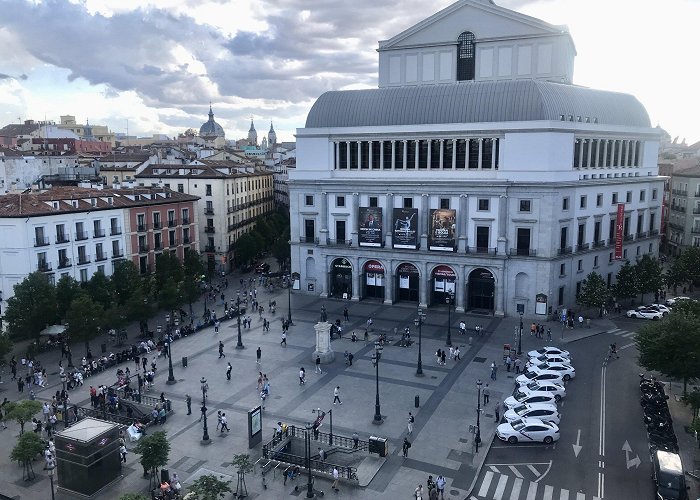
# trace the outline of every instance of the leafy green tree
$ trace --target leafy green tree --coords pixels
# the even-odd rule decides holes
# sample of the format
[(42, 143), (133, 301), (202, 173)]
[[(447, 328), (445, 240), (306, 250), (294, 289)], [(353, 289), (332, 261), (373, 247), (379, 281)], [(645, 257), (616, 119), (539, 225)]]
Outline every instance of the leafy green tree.
[(247, 488), (245, 482), (245, 475), (248, 473), (253, 471), (254, 467), (248, 454), (235, 454), (231, 463), (237, 468), (238, 478), (235, 496), (238, 498), (244, 498), (248, 496)]
[(6, 416), (7, 419), (16, 421), (20, 426), (20, 435), (24, 434), (24, 427), (25, 423), (31, 420), (33, 416), (41, 410), (43, 404), (39, 401), (33, 400), (20, 400), (7, 403), (5, 406)]
[(156, 257), (156, 269), (155, 273), (156, 289), (162, 288), (168, 279), (172, 279), (176, 284), (183, 280), (183, 269), (182, 264), (175, 254), (170, 252), (164, 252)]
[(687, 247), (678, 258), (681, 262), (681, 265), (684, 271), (686, 279), (685, 279), (684, 283), (689, 283), (692, 290), (693, 285), (700, 282), (700, 248), (696, 247)]
[(232, 491), (230, 487), (230, 481), (224, 481), (211, 474), (201, 476), (189, 487), (187, 496), (188, 500), (214, 500), (218, 498), (224, 498), (226, 493), (230, 493)]
[(0, 366), (5, 366), (6, 362), (5, 357), (11, 352), (13, 347), (13, 343), (9, 335), (0, 332)]
[(140, 288), (142, 279), (136, 266), (131, 260), (123, 260), (117, 264), (111, 277), (114, 289), (115, 296), (118, 304), (122, 305), (126, 304), (133, 294)]
[(179, 307), (183, 299), (181, 294), (180, 283), (176, 282), (173, 278), (167, 278), (160, 289), (158, 296), (158, 303), (161, 308), (171, 312)]
[(602, 316), (602, 311), (603, 307), (607, 302), (610, 296), (610, 292), (607, 287), (607, 285), (602, 276), (596, 272), (592, 272), (583, 280), (580, 293), (577, 297), (577, 303), (585, 307), (592, 308), (597, 308), (599, 311), (599, 316)]
[(21, 283), (14, 285), (14, 296), (9, 299), (5, 315), (10, 334), (17, 338), (35, 338), (38, 342), (41, 331), (48, 325), (52, 324), (57, 321), (56, 306), (56, 296), (55, 289), (48, 281), (45, 275), (39, 271), (29, 274)]
[(639, 290), (637, 282), (637, 276), (636, 269), (631, 265), (629, 261), (626, 261), (624, 265), (621, 267), (616, 276), (616, 282), (613, 287), (613, 293), (618, 299), (629, 298), (633, 298), (637, 296)]
[(698, 362), (700, 362), (700, 304), (690, 302), (674, 308), (674, 312), (664, 321), (652, 323), (642, 328), (635, 340), (639, 353), (639, 363), (648, 370), (658, 371), (667, 376), (682, 380), (684, 384), (684, 394), (687, 394), (687, 383), (698, 377)]
[(272, 245), (271, 248), (271, 254), (276, 260), (280, 269), (284, 268), (283, 267), (284, 263), (288, 262), (291, 256), (290, 236), (288, 230), (279, 237), (278, 237)]
[(201, 259), (201, 255), (197, 252), (192, 250), (186, 253), (183, 260), (183, 273), (185, 277), (199, 279), (201, 278), (205, 271), (205, 269)]
[(139, 322), (148, 320), (152, 316), (154, 309), (148, 296), (144, 291), (143, 287), (139, 287), (130, 295), (125, 304), (128, 319)]
[(677, 287), (682, 285), (687, 282), (687, 272), (684, 261), (679, 258), (674, 260), (669, 269), (664, 276), (664, 280), (667, 286), (673, 287), (674, 294), (677, 293)]
[(239, 264), (243, 265), (249, 263), (257, 254), (257, 246), (256, 242), (250, 234), (251, 233), (245, 233), (237, 239), (234, 245), (236, 260)]
[(70, 276), (66, 275), (61, 277), (57, 283), (55, 291), (56, 292), (57, 314), (58, 318), (63, 319), (72, 302), (82, 291), (80, 283)]
[(109, 309), (114, 300), (114, 289), (111, 280), (102, 272), (97, 271), (85, 285), (84, 288), (91, 299), (98, 304), (101, 305), (104, 310)]
[(134, 450), (137, 453), (141, 455), (140, 462), (144, 469), (144, 472), (150, 473), (151, 484), (157, 484), (158, 478), (158, 469), (166, 465), (169, 458), (170, 444), (164, 431), (157, 431), (152, 434), (144, 436), (139, 440)]
[(99, 330), (104, 324), (105, 319), (103, 307), (85, 295), (80, 295), (72, 302), (65, 319), (68, 324), (68, 333), (72, 341), (81, 341), (85, 343), (86, 356), (89, 350), (89, 342), (99, 334)]
[(149, 500), (149, 498), (141, 494), (133, 493), (125, 493), (127, 494), (122, 494), (119, 498), (119, 500)]
[(28, 481), (34, 479), (35, 476), (32, 465), (32, 461), (36, 458), (37, 455), (43, 452), (43, 445), (40, 436), (35, 433), (31, 432), (21, 434), (17, 443), (10, 453), (11, 460), (19, 462), (23, 468), (23, 480)]
[(635, 273), (638, 290), (641, 294), (642, 303), (644, 303), (644, 297), (645, 293), (654, 293), (661, 289), (663, 285), (662, 269), (659, 261), (655, 258), (645, 254), (635, 266)]

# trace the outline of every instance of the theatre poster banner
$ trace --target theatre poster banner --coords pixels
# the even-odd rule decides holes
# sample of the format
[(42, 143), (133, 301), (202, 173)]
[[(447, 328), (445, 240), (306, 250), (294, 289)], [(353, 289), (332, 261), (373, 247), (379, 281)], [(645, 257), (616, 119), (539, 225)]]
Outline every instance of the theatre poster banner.
[(359, 207), (359, 246), (382, 247), (382, 207)]
[(416, 208), (393, 208), (393, 248), (417, 250), (418, 244), (417, 236), (418, 212)]
[(617, 206), (617, 212), (615, 230), (614, 258), (618, 260), (622, 259), (623, 255), (623, 237), (624, 227), (625, 205), (624, 203), (619, 203)]
[(455, 243), (456, 211), (453, 209), (434, 209), (430, 211), (430, 217), (429, 250), (448, 251), (455, 251)]

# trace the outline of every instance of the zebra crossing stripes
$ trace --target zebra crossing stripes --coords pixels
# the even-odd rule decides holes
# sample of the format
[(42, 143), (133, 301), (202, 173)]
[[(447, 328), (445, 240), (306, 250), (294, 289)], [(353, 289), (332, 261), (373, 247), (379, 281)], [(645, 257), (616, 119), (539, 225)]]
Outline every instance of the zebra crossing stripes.
[(479, 487), (477, 493), (470, 496), (468, 500), (602, 500), (597, 496), (588, 496), (584, 493), (571, 491), (565, 488), (559, 488), (555, 486), (542, 484), (534, 481), (528, 481), (520, 477), (514, 477), (487, 470)]
[(609, 333), (619, 337), (629, 338), (637, 335), (637, 332), (630, 331), (617, 328), (610, 330), (606, 333)]

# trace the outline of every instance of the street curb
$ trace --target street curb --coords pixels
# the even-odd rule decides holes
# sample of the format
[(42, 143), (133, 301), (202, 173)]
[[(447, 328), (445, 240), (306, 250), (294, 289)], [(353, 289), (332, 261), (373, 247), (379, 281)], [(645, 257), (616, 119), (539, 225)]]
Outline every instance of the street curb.
[(609, 332), (606, 329), (605, 331), (601, 331), (582, 336), (579, 337), (574, 339), (568, 340), (566, 340), (562, 343), (567, 344), (572, 343), (590, 338), (596, 336), (607, 333)]
[(471, 484), (468, 489), (466, 495), (465, 500), (469, 500), (469, 496), (470, 497), (478, 479), (489, 451), (494, 442), (496, 438), (495, 431), (488, 446), (488, 450), (486, 450), (480, 463), (477, 469)]

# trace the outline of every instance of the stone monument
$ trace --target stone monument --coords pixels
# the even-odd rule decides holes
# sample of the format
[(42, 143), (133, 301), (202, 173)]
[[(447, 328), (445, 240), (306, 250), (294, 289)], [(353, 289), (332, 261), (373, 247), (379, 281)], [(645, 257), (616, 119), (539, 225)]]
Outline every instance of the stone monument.
[(314, 327), (316, 334), (316, 348), (312, 355), (312, 362), (315, 363), (317, 356), (319, 356), (323, 365), (334, 361), (335, 355), (334, 351), (331, 349), (330, 332), (331, 324), (327, 322), (327, 315), (324, 307), (322, 307), (321, 316), (321, 321), (315, 324)]

